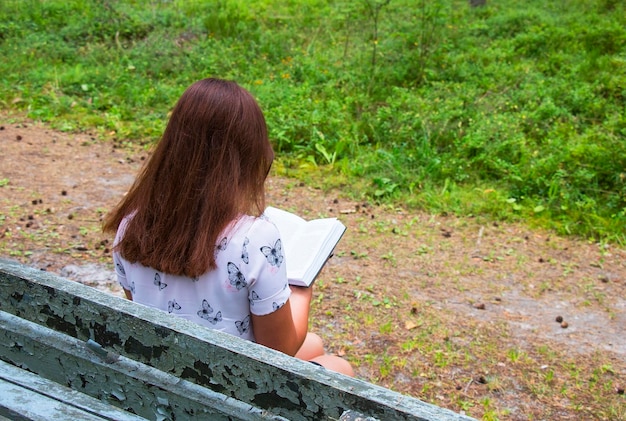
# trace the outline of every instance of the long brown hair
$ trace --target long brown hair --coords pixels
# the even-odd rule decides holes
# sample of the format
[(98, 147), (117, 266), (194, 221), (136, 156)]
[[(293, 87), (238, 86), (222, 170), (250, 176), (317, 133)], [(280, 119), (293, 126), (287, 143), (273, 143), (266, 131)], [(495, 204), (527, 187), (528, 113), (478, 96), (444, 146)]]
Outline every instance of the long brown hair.
[(126, 196), (106, 218), (103, 228), (105, 232), (115, 232), (124, 218), (132, 215), (117, 249), (125, 259), (171, 274), (196, 277), (215, 267), (214, 251), (220, 233), (242, 213), (260, 214), (265, 207), (264, 182), (274, 157), (262, 111), (250, 93), (234, 82), (211, 78), (197, 81), (185, 91), (175, 106), (162, 138)]

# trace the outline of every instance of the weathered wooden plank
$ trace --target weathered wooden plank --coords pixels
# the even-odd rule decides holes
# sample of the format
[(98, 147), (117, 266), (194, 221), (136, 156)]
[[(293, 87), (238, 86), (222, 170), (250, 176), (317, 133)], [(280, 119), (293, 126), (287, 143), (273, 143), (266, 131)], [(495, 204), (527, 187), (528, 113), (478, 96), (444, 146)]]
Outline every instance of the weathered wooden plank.
[(56, 419), (63, 420), (71, 419), (77, 421), (138, 421), (146, 419), (122, 410), (99, 400), (66, 387), (9, 364), (0, 361), (0, 414), (13, 420), (27, 420), (31, 421)]
[(190, 381), (269, 412), (292, 420), (323, 419), (337, 419), (346, 411), (351, 410), (382, 420), (470, 420), (470, 418), (366, 382), (328, 371), (261, 346), (229, 335), (203, 328), (189, 321), (137, 304), (17, 263), (0, 260), (0, 309), (84, 341), (91, 339), (102, 345), (106, 350), (158, 369), (175, 377)]
[(102, 418), (92, 413), (83, 411), (73, 406), (65, 404), (49, 397), (35, 393), (12, 383), (0, 380), (0, 414), (12, 420), (23, 421), (75, 420), (86, 421), (98, 421), (107, 420), (111, 421), (114, 419), (108, 418)]
[(197, 417), (214, 420), (265, 420), (284, 421), (284, 418), (275, 416), (234, 399), (119, 355), (100, 355), (84, 342), (0, 310), (0, 358), (12, 365), (21, 367), (58, 384), (65, 385), (108, 404), (117, 406), (147, 419), (170, 420)]

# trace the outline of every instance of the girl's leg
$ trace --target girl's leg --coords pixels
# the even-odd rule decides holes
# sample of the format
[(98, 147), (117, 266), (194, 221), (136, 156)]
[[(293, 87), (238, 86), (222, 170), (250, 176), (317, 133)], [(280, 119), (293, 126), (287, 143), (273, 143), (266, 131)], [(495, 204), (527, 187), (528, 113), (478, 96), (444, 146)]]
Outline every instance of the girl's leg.
[(325, 354), (322, 339), (317, 334), (308, 332), (304, 342), (294, 357), (307, 361), (312, 361), (321, 365), (325, 368), (334, 371), (353, 377), (354, 377), (354, 372), (349, 362), (340, 357), (332, 355)]
[(354, 371), (352, 367), (349, 362), (342, 358), (334, 355), (330, 355), (326, 354), (314, 358), (310, 360), (319, 364), (323, 366), (324, 368), (347, 375), (347, 376), (354, 377)]
[(324, 348), (322, 339), (318, 335), (314, 333), (308, 332), (304, 342), (294, 357), (307, 361), (319, 356), (324, 355)]

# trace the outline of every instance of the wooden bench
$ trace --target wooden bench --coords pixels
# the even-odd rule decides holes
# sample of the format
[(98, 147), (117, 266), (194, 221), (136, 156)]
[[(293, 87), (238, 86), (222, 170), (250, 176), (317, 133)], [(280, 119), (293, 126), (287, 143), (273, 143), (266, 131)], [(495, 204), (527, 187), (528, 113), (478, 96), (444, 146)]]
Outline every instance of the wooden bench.
[(73, 420), (92, 419), (123, 420), (129, 419), (172, 420), (200, 419), (221, 420), (334, 420), (342, 419), (383, 420), (470, 420), (470, 418), (363, 381), (338, 374), (233, 336), (203, 328), (191, 322), (17, 263), (0, 259), (0, 374), (0, 418), (35, 420), (38, 414), (23, 415), (38, 405), (70, 413)]

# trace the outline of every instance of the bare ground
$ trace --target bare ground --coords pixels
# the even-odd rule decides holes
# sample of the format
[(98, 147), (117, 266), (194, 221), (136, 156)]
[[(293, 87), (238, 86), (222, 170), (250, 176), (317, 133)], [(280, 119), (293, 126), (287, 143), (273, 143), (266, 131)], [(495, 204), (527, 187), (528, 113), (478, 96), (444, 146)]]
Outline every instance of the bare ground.
[[(626, 250), (617, 246), (561, 237), (520, 224), (496, 223), (479, 218), (457, 218), (347, 200), (340, 191), (325, 192), (273, 174), (268, 182), (268, 204), (292, 210), (306, 217), (338, 216), (349, 229), (316, 284), (311, 327), (326, 339), (330, 350), (348, 358), (356, 368), (359, 377), (430, 402), (483, 419), (533, 420), (538, 419), (626, 419), (626, 400), (623, 389), (626, 382)], [(96, 141), (89, 133), (66, 134), (23, 119), (5, 116), (0, 119), (0, 257), (12, 259), (74, 279), (113, 294), (122, 294), (113, 279), (110, 262), (110, 238), (99, 231), (102, 217), (123, 195), (149, 152), (116, 142)]]

